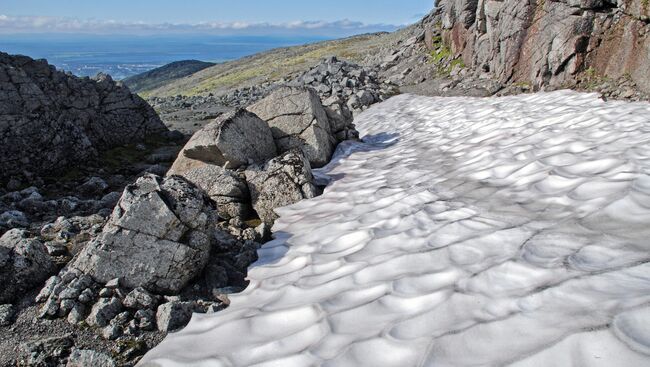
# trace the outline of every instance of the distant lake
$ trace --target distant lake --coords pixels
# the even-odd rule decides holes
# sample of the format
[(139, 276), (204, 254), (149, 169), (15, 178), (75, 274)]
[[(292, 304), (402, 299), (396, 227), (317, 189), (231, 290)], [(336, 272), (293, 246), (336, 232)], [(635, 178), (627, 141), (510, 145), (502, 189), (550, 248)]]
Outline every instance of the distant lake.
[(147, 71), (174, 61), (193, 59), (214, 62), (222, 62), (232, 60), (274, 48), (299, 45), (325, 40), (324, 38), (292, 37), (213, 36), (197, 35), (167, 36), (97, 36), (75, 35), (0, 35), (0, 51), (12, 54), (23, 54), (37, 59), (44, 58), (59, 69), (69, 71), (78, 76), (93, 76), (100, 72), (108, 73), (115, 79), (120, 79)]

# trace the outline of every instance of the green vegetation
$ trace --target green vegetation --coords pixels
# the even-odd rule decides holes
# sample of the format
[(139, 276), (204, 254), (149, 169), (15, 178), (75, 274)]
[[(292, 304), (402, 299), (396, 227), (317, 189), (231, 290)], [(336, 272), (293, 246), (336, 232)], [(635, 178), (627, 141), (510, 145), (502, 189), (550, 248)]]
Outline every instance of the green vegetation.
[(461, 57), (455, 57), (451, 49), (444, 44), (441, 36), (434, 36), (432, 40), (433, 50), (430, 55), (431, 57), (430, 62), (437, 66), (438, 74), (443, 76), (447, 76), (457, 67), (463, 68), (467, 67)]

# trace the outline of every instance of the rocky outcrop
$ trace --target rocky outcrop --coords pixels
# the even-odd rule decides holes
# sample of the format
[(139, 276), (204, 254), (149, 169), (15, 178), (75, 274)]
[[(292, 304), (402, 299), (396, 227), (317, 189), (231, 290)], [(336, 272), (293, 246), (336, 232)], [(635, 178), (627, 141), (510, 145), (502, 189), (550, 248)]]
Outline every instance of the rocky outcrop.
[(193, 135), (189, 142), (184, 147), (181, 154), (188, 158), (217, 165), (226, 168), (237, 168), (245, 164), (263, 162), (275, 156), (277, 152), (269, 126), (257, 116), (244, 110), (238, 110), (233, 112), (224, 114)]
[(536, 88), (544, 86), (573, 86), (578, 79), (577, 74), (587, 72), (615, 79), (628, 75), (643, 91), (650, 91), (650, 29), (650, 8), (645, 0), (597, 0), (589, 1), (567, 0), (552, 1), (486, 0), (439, 0), (436, 16), (429, 18), (429, 27), (441, 26), (443, 42), (477, 75), (485, 73), (497, 78), (500, 82), (519, 83), (529, 83)]
[(147, 138), (167, 131), (153, 109), (143, 100), (115, 82), (108, 75), (99, 75), (96, 79), (80, 78), (58, 71), (44, 60), (36, 60), (23, 56), (12, 56), (0, 52), (0, 180), (5, 181), (12, 175), (49, 174), (96, 157), (98, 152), (129, 143), (140, 142)]
[(312, 198), (318, 195), (318, 191), (314, 184), (310, 165), (300, 150), (292, 150), (268, 162), (263, 166), (250, 168), (245, 172), (251, 194), (253, 207), (262, 221), (271, 225), (278, 217), (274, 209), (292, 204), (304, 199)]
[(315, 167), (321, 167), (329, 161), (334, 150), (335, 142), (327, 115), (316, 92), (312, 89), (301, 87), (283, 87), (273, 92), (269, 96), (246, 108), (267, 122), (271, 129), (276, 144), (280, 152), (283, 153), (295, 148), (301, 149), (310, 163)]
[(48, 254), (45, 245), (36, 239), (28, 238), (28, 234), (25, 230), (13, 229), (4, 234), (0, 239), (0, 304), (12, 302), (16, 296), (22, 296), (22, 294), (41, 284), (56, 270), (56, 266)]
[(71, 267), (91, 276), (96, 282), (105, 283), (115, 278), (120, 278), (124, 286), (130, 288), (143, 287), (152, 291), (164, 294), (179, 292), (190, 280), (200, 274), (208, 259), (211, 245), (211, 227), (215, 221), (216, 214), (213, 205), (204, 195), (202, 191), (187, 181), (176, 176), (163, 179), (150, 175), (141, 178), (134, 184), (126, 188), (110, 219), (97, 239), (88, 244), (71, 265)]

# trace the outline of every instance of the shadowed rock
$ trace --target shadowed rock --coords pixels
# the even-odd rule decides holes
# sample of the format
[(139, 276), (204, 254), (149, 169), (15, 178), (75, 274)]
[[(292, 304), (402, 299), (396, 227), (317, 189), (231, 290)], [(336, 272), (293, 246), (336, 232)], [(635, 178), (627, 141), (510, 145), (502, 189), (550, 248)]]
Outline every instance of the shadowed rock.
[(278, 218), (273, 209), (293, 204), (303, 199), (308, 199), (317, 196), (317, 189), (313, 183), (313, 177), (309, 163), (300, 150), (292, 150), (268, 162), (262, 167), (253, 167), (245, 172), (251, 194), (253, 207), (258, 214), (261, 220), (270, 225)]
[(29, 172), (38, 174), (55, 172), (59, 169), (69, 167), (96, 157), (98, 152), (126, 144), (144, 141), (148, 137), (168, 131), (151, 107), (143, 100), (115, 82), (108, 75), (99, 75), (96, 79), (80, 78), (58, 71), (44, 60), (34, 60), (25, 56), (12, 56), (0, 52), (0, 179)]
[(271, 131), (266, 123), (250, 112), (243, 110), (239, 110), (221, 116), (196, 133), (184, 147), (181, 154), (188, 158), (232, 169), (237, 168), (250, 162), (263, 162), (275, 156), (277, 152)]

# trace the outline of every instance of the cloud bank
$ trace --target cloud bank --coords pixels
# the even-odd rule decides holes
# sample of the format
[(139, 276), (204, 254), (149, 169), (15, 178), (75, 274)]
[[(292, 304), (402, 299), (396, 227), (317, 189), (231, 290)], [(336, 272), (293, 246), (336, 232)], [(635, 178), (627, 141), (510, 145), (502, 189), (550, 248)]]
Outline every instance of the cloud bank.
[(124, 22), (112, 20), (103, 20), (68, 18), (40, 16), (14, 16), (0, 15), (0, 34), (39, 33), (79, 33), (102, 34), (169, 34), (198, 33), (230, 35), (235, 34), (266, 34), (294, 34), (298, 32), (314, 35), (322, 34), (327, 35), (354, 34), (383, 31), (392, 31), (400, 27), (399, 25), (383, 24), (367, 24), (362, 22), (347, 20), (343, 20), (331, 22), (319, 21), (298, 21), (283, 23), (222, 22), (204, 22), (191, 24), (165, 23), (156, 24), (141, 22)]

